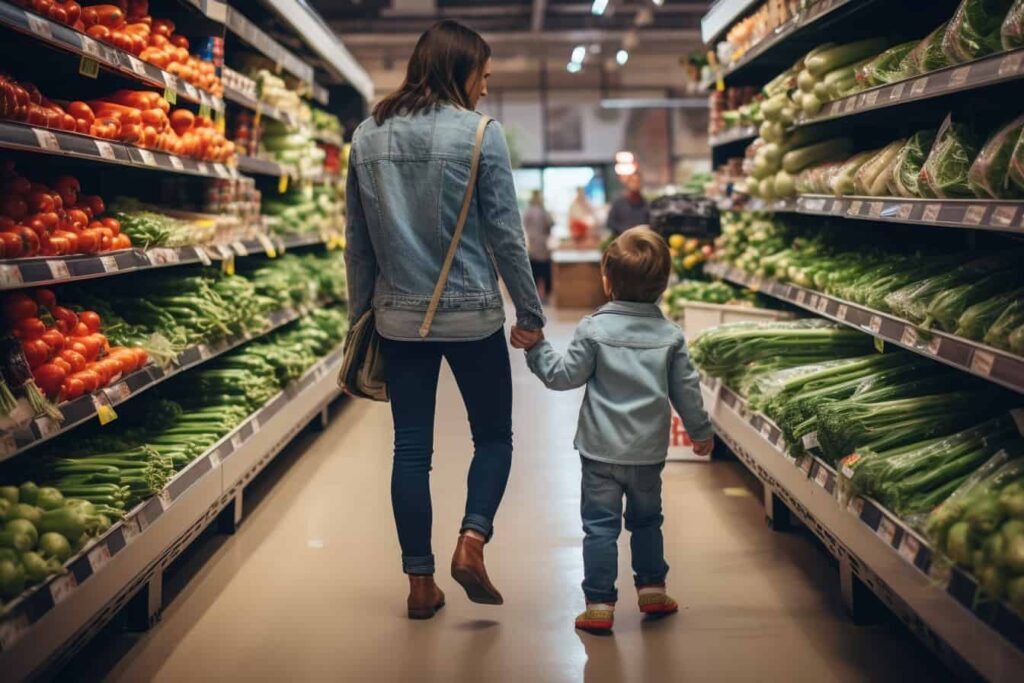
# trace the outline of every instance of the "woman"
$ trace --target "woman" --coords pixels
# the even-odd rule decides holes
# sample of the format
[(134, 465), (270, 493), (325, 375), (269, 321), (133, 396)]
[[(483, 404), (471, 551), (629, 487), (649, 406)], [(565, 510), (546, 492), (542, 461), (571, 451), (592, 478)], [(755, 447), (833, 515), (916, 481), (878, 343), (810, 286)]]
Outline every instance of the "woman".
[(548, 244), (554, 222), (549, 212), (545, 209), (542, 194), (539, 190), (534, 190), (531, 195), (530, 203), (523, 215), (523, 220), (527, 241), (531, 269), (540, 297), (545, 300), (551, 294), (551, 252)]
[(346, 261), (348, 272), (350, 320), (355, 321), (372, 306), (383, 345), (395, 432), (391, 495), (405, 573), (410, 577), (409, 618), (430, 618), (444, 605), (444, 595), (433, 582), (434, 562), (431, 546), (431, 503), (429, 486), (437, 383), (442, 357), (450, 365), (467, 409), (475, 450), (469, 473), (466, 510), (452, 564), (452, 574), (475, 603), (502, 604), (502, 596), (487, 578), (482, 549), (493, 533), (493, 520), (506, 486), (511, 463), (511, 371), (503, 329), (504, 313), (495, 264), (515, 304), (518, 332), (541, 329), (545, 321), (531, 275), (504, 134), (498, 123), (489, 123), (484, 132), (475, 189), (461, 241), (436, 315), (425, 339), (419, 333), (464, 200), (480, 116), (473, 109), (487, 93), (491, 49), (479, 35), (454, 21), (441, 21), (421, 36), (409, 62), (404, 84), (374, 107), (373, 116), (355, 130), (350, 156), (347, 191), (348, 213)]

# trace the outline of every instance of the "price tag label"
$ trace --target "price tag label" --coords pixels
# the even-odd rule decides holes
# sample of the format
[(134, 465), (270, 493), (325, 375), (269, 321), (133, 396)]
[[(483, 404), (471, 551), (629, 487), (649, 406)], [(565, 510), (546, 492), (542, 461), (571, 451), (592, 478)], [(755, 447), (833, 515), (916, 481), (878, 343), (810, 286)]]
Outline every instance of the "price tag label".
[(895, 101), (901, 99), (903, 96), (905, 86), (905, 82), (901, 82), (894, 85), (889, 97), (890, 101)]
[(285, 173), (279, 177), (278, 188), (279, 195), (287, 192), (289, 184), (289, 176)]
[(214, 163), (213, 166), (215, 173), (222, 178), (227, 178), (231, 176), (224, 164), (220, 163)]
[(859, 497), (851, 498), (847, 505), (847, 510), (856, 516), (859, 518), (863, 510), (864, 504), (864, 500)]
[(116, 155), (113, 146), (108, 142), (101, 140), (93, 140), (98, 153), (101, 158), (109, 160), (116, 160)]
[(927, 350), (933, 355), (938, 355), (941, 348), (942, 342), (942, 338), (937, 336), (933, 336), (929, 341), (927, 346)]
[(235, 254), (239, 256), (244, 257), (248, 256), (248, 251), (246, 247), (242, 241), (236, 241), (231, 243), (230, 247)]
[(250, 421), (252, 428), (252, 433), (255, 434), (261, 429), (261, 422), (258, 416), (254, 416)]
[(240, 434), (236, 432), (231, 436), (230, 441), (233, 450), (236, 451), (241, 448), (243, 444), (243, 440)]
[(212, 266), (212, 260), (207, 252), (205, 248), (197, 246), (193, 248), (196, 256), (201, 263), (205, 266)]
[(29, 623), (27, 615), (22, 611), (17, 614), (10, 614), (0, 620), (0, 651), (9, 650), (22, 636), (29, 628)]
[(106, 60), (105, 50), (94, 40), (90, 37), (85, 35), (80, 35), (79, 38), (83, 52), (93, 57)]
[(210, 358), (213, 354), (211, 348), (206, 344), (198, 344), (197, 349), (201, 359), (205, 360)]
[(819, 441), (816, 432), (812, 432), (804, 435), (801, 440), (801, 444), (805, 450), (811, 450), (819, 447)]
[(118, 272), (119, 268), (116, 258), (113, 256), (103, 256), (98, 259), (105, 273), (111, 273)]
[(795, 300), (797, 304), (802, 306), (805, 304), (807, 296), (806, 291), (801, 289), (797, 291), (796, 295)]
[(848, 313), (848, 306), (845, 304), (840, 304), (837, 309), (836, 316), (840, 321), (846, 321)]
[(99, 72), (99, 63), (91, 57), (83, 55), (80, 60), (79, 67), (79, 74), (88, 78), (97, 79)]
[(208, 103), (201, 103), (199, 109), (199, 116), (203, 117), (210, 118), (210, 107)]
[(111, 556), (108, 545), (104, 541), (88, 553), (88, 561), (94, 574), (99, 572), (109, 563)]
[(956, 69), (951, 72), (949, 82), (949, 87), (959, 87), (966, 83), (970, 75), (971, 66), (965, 66)]
[(907, 346), (916, 347), (918, 342), (918, 333), (916, 327), (909, 325), (905, 325), (901, 334), (900, 343)]
[(165, 512), (170, 508), (173, 503), (173, 500), (170, 493), (168, 489), (164, 488), (158, 495), (158, 499), (162, 509)]
[(897, 526), (888, 516), (883, 516), (880, 521), (876, 532), (879, 537), (890, 546), (892, 546), (897, 530)]
[(92, 402), (96, 412), (99, 421), (101, 425), (105, 425), (117, 419), (117, 414), (111, 404), (110, 400), (105, 393), (97, 392), (92, 395)]
[(1010, 205), (1000, 205), (993, 210), (992, 219), (992, 223), (1004, 227), (1009, 227), (1013, 224), (1013, 219), (1018, 208)]
[(910, 91), (910, 96), (915, 97), (919, 96), (925, 92), (928, 84), (928, 76), (921, 76), (912, 83)]
[(923, 222), (932, 223), (936, 221), (940, 213), (941, 208), (941, 204), (927, 204), (924, 209), (922, 216)]
[(172, 167), (179, 171), (184, 170), (185, 166), (183, 160), (179, 157), (175, 155), (168, 155), (169, 161)]
[(144, 165), (155, 167), (157, 165), (155, 157), (152, 152), (148, 150), (139, 148), (138, 151), (139, 155), (141, 158)]
[(54, 579), (50, 585), (50, 592), (54, 604), (58, 605), (69, 597), (77, 587), (77, 582), (73, 573), (68, 572)]
[(990, 352), (980, 349), (975, 349), (970, 364), (971, 371), (975, 373), (986, 377), (990, 375), (996, 357)]
[(130, 545), (132, 541), (136, 538), (141, 531), (138, 519), (134, 516), (129, 518), (125, 519), (122, 525), (122, 532), (126, 545)]
[(849, 113), (853, 111), (857, 108), (857, 97), (853, 96), (846, 99), (844, 106), (844, 113)]
[(48, 130), (37, 128), (32, 128), (33, 133), (37, 140), (39, 147), (48, 151), (60, 151), (60, 146), (56, 136)]
[(914, 564), (920, 549), (920, 543), (916, 537), (906, 532), (903, 537), (898, 551), (900, 556), (909, 563)]
[(872, 315), (869, 320), (869, 328), (872, 333), (877, 334), (879, 333), (882, 325), (882, 321), (881, 317), (876, 315)]
[(815, 475), (815, 482), (823, 488), (827, 488), (828, 484), (829, 476), (829, 471), (823, 467), (819, 467)]
[(1003, 77), (1018, 74), (1021, 70), (1021, 66), (1024, 55), (1021, 51), (1016, 51), (1003, 57), (1000, 61), (998, 69), (998, 76)]
[(118, 382), (106, 388), (104, 391), (108, 399), (112, 403), (119, 403), (128, 399), (131, 395), (131, 388), (126, 382), (122, 381), (123, 382)]
[(32, 33), (46, 39), (52, 39), (53, 37), (51, 26), (47, 20), (31, 12), (25, 12), (29, 29)]
[(277, 250), (274, 244), (268, 236), (260, 232), (257, 237), (267, 256), (272, 259), (277, 257)]
[(54, 435), (60, 431), (60, 427), (58, 423), (49, 417), (45, 416), (37, 418), (34, 422), (38, 433), (43, 439)]
[(198, 172), (205, 175), (209, 175), (210, 172), (209, 167), (205, 162), (197, 161), (196, 165)]
[(972, 205), (967, 208), (964, 217), (964, 223), (970, 225), (976, 225), (980, 224), (984, 215), (986, 207), (983, 205)]
[[(199, 92), (195, 86), (191, 83), (184, 81), (183, 84), (184, 89), (187, 96), (192, 99), (200, 99), (201, 105), (202, 108), (202, 101), (199, 96)], [(209, 109), (207, 105), (207, 111), (204, 115), (201, 108), (200, 110), (200, 114), (209, 118)]]
[[(163, 95), (164, 98), (169, 104), (174, 105), (177, 103), (177, 90), (174, 88), (169, 86), (165, 88)], [(165, 81), (168, 77), (173, 78), (173, 76), (165, 72)]]
[(163, 265), (177, 263), (181, 260), (177, 250), (169, 248), (153, 248), (146, 251), (147, 257), (152, 265)]
[(825, 205), (825, 199), (819, 198), (815, 198), (813, 199), (807, 199), (802, 202), (805, 210), (815, 212), (823, 210)]
[(57, 280), (70, 279), (70, 273), (66, 262), (62, 260), (47, 260), (46, 264), (52, 279)]
[(233, 253), (226, 257), (221, 261), (222, 272), (228, 275), (235, 275), (235, 256)]
[(0, 457), (6, 457), (17, 451), (17, 444), (14, 435), (8, 432), (0, 433)]
[(860, 213), (863, 203), (863, 202), (859, 200), (855, 200), (851, 202), (851, 203), (847, 212), (849, 216), (858, 216)]
[(868, 209), (868, 216), (875, 218), (879, 217), (882, 211), (883, 207), (883, 202), (870, 202)]
[(816, 306), (816, 310), (821, 313), (826, 313), (828, 307), (829, 301), (825, 296), (819, 296)]
[(876, 104), (879, 94), (879, 90), (875, 89), (865, 93), (864, 96), (864, 105), (868, 107), (872, 107)]
[(23, 283), (23, 277), (20, 269), (18, 266), (8, 265), (0, 265), (0, 285), (7, 286), (18, 285)]
[(148, 77), (148, 75), (145, 64), (140, 60), (132, 56), (127, 56), (129, 67), (136, 75), (143, 77)]
[(913, 210), (913, 205), (908, 203), (903, 203), (898, 205), (897, 211), (897, 215), (900, 220), (905, 220), (909, 219)]
[(762, 422), (759, 431), (762, 437), (767, 440), (770, 440), (771, 430), (771, 426), (766, 422)]
[[(753, 276), (749, 278), (748, 284), (748, 288), (757, 291), (761, 290), (763, 282), (762, 278), (759, 276)], [(333, 235), (328, 241), (329, 245), (333, 244), (334, 240)]]

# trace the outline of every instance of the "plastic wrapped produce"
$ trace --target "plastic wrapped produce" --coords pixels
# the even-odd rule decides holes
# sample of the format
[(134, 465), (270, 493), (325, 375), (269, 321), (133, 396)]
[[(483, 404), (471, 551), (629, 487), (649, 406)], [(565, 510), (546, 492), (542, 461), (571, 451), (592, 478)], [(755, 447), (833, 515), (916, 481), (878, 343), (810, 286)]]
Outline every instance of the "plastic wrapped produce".
[(837, 196), (849, 195), (856, 193), (855, 177), (859, 170), (879, 154), (883, 150), (872, 150), (857, 154), (833, 169), (833, 173), (828, 176), (827, 180), (830, 191)]
[(974, 196), (967, 182), (970, 167), (977, 155), (978, 144), (974, 132), (965, 125), (952, 122), (952, 118), (948, 115), (939, 132), (919, 175), (919, 190), (923, 196), (945, 198), (969, 198)]
[(1002, 46), (1001, 30), (1003, 22), (1011, 7), (1012, 0), (963, 0), (949, 22), (942, 41), (943, 52), (951, 63), (963, 63), (1000, 50)]
[(1020, 47), (1024, 47), (1024, 0), (1015, 0), (1011, 8), (1007, 14), (1001, 26), (1001, 42), (1003, 49), (1008, 50)]
[(897, 155), (907, 142), (904, 138), (893, 142), (881, 149), (868, 161), (861, 166), (854, 176), (854, 187), (856, 194), (870, 196), (883, 196), (887, 194), (889, 180), (892, 176)]
[(1024, 355), (1024, 323), (1008, 336), (1009, 347), (1012, 352), (1020, 355)]
[(857, 80), (867, 87), (873, 87), (902, 80), (912, 75), (911, 68), (904, 62), (907, 55), (917, 46), (920, 41), (916, 40), (899, 44), (888, 49), (862, 65), (857, 74)]
[(1011, 183), (1009, 177), (1010, 163), (1024, 127), (1024, 115), (1021, 115), (998, 130), (983, 146), (968, 173), (968, 185), (978, 197), (989, 198), (1016, 198), (1022, 195), (1021, 190)]
[(923, 327), (930, 327), (933, 322), (937, 322), (943, 329), (948, 331), (956, 328), (959, 319), (969, 306), (1020, 286), (1024, 275), (1024, 269), (1014, 267), (989, 273), (977, 279), (967, 278), (953, 286), (948, 287), (933, 298), (927, 310), (927, 318), (923, 323)]
[(947, 27), (945, 22), (919, 42), (917, 46), (908, 53), (901, 67), (902, 70), (911, 75), (922, 74), (949, 66), (949, 61), (942, 49), (943, 38)]
[(1009, 337), (1017, 328), (1024, 324), (1024, 297), (1019, 297), (1008, 305), (988, 330), (984, 337), (984, 342), (995, 347), (1010, 350), (1010, 345)]
[(934, 142), (936, 134), (936, 130), (921, 130), (912, 136), (898, 153), (894, 162), (894, 167), (888, 183), (888, 189), (891, 195), (906, 197), (920, 197), (919, 178), (922, 167)]
[(957, 323), (954, 334), (977, 341), (981, 341), (989, 329), (1007, 307), (1019, 299), (1024, 298), (1024, 289), (1017, 289), (990, 298), (970, 306), (964, 310)]

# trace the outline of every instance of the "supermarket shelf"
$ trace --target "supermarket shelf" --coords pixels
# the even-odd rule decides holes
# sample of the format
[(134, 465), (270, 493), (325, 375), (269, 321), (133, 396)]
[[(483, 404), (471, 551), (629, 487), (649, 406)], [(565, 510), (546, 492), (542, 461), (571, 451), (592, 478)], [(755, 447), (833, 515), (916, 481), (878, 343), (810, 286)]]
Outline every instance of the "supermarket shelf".
[(797, 122), (798, 126), (807, 125), (922, 100), (930, 99), (984, 87), (1024, 77), (1024, 48), (995, 54), (967, 63), (948, 67), (894, 83), (869, 89), (847, 97), (826, 103), (819, 114), (813, 117), (806, 117)]
[(251, 97), (244, 93), (233, 88), (225, 87), (225, 99), (267, 117), (274, 119), (294, 128), (302, 128), (302, 123), (292, 113), (285, 111)]
[(807, 454), (795, 458), (788, 454), (779, 429), (764, 416), (750, 410), (744, 399), (715, 379), (703, 385), (704, 399), (720, 437), (736, 453), (737, 457), (819, 537), (832, 554), (880, 598), (919, 637), (960, 674), (975, 674), (992, 681), (1012, 681), (1024, 665), (1024, 619), (1003, 604), (986, 603), (975, 607), (977, 587), (972, 577), (956, 569), (946, 577), (932, 564), (932, 552), (925, 539), (876, 502), (856, 497), (843, 506), (834, 495), (839, 474), (824, 462)]
[(208, 18), (222, 24), (226, 22), (227, 4), (219, 0), (181, 0), (181, 1), (193, 6)]
[(798, 286), (749, 275), (738, 269), (721, 263), (710, 263), (705, 266), (706, 273), (798, 306), (821, 316), (865, 332), (875, 337), (1024, 394), (1024, 358), (971, 340), (937, 331), (919, 329), (916, 325), (900, 318)]
[(108, 141), (76, 133), (45, 128), (39, 128), (15, 122), (0, 120), (0, 148), (62, 156), (89, 161), (135, 167), (140, 169), (162, 171), (220, 179), (234, 179), (238, 177), (236, 170), (221, 163), (206, 162), (153, 150), (149, 150), (123, 143)]
[(174, 376), (189, 370), (247, 342), (264, 335), (298, 319), (310, 311), (308, 307), (280, 309), (269, 314), (266, 326), (260, 331), (236, 335), (221, 340), (210, 345), (202, 344), (188, 348), (176, 358), (171, 367), (164, 369), (152, 363), (129, 374), (113, 384), (95, 392), (64, 403), (58, 407), (64, 417), (59, 423), (46, 416), (35, 418), (29, 425), (13, 434), (14, 440), (0, 437), (0, 461), (10, 459), (55, 437), (68, 432), (98, 416), (100, 410), (112, 406), (116, 406)]
[(317, 142), (340, 148), (344, 145), (344, 141), (340, 133), (334, 132), (324, 132), (314, 131), (312, 136)]
[(276, 177), (296, 175), (291, 168), (270, 160), (238, 154), (238, 170), (243, 173)]
[(38, 586), (5, 607), (0, 616), (0, 669), (10, 681), (30, 678), (73, 654), (141, 590), (157, 591), (163, 570), (232, 502), (242, 486), (262, 470), (311, 419), (340, 395), (334, 377), (341, 363), (340, 347), (326, 356), (170, 481), (161, 493), (132, 510), (123, 521), (66, 563), (69, 571)]
[(283, 47), (232, 6), (228, 6), (226, 12), (224, 23), (230, 31), (274, 62), (278, 64), (300, 80), (312, 85), (314, 74), (314, 68), (302, 60), (297, 56)]
[(182, 80), (172, 74), (145, 62), (127, 52), (100, 42), (61, 23), (52, 21), (32, 12), (22, 9), (7, 2), (0, 2), (0, 25), (32, 36), (41, 41), (66, 51), (94, 61), (103, 67), (151, 86), (167, 89), (175, 92), (177, 96), (215, 111), (224, 111), (223, 99)]
[(734, 23), (752, 9), (757, 4), (759, 0), (717, 0), (701, 19), (701, 39), (705, 45), (709, 44), (723, 33)]
[(757, 137), (758, 133), (758, 128), (752, 125), (734, 128), (715, 136), (709, 137), (709, 144), (712, 148), (719, 147), (753, 139)]
[(276, 235), (235, 241), (229, 244), (187, 246), (172, 248), (133, 249), (94, 255), (75, 255), (60, 257), (19, 259), (0, 262), (0, 291), (86, 280), (171, 266), (201, 263), (208, 265), (213, 261), (253, 255), (264, 255), (274, 257), (287, 249), (328, 243), (336, 234), (317, 234)]
[(826, 195), (802, 195), (796, 201), (796, 212), (814, 215), (829, 215), (856, 219), (971, 229), (980, 229), (1024, 233), (1024, 201), (967, 199), (958, 200), (944, 199), (919, 199), (853, 196), (838, 198)]

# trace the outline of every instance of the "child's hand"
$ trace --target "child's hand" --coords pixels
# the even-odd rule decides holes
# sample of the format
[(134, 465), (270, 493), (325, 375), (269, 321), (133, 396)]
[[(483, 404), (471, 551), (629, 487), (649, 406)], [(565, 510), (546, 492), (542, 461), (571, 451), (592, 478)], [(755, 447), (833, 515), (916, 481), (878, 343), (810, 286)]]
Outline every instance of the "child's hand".
[(714, 437), (703, 440), (693, 440), (693, 450), (696, 455), (702, 457), (710, 455), (713, 449), (714, 443)]
[(542, 330), (526, 330), (513, 325), (511, 336), (511, 345), (517, 349), (523, 349), (527, 351), (531, 349), (544, 338)]

